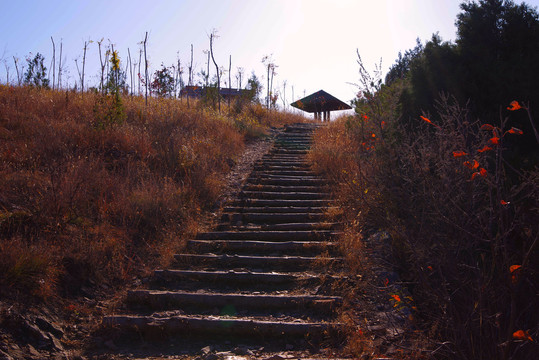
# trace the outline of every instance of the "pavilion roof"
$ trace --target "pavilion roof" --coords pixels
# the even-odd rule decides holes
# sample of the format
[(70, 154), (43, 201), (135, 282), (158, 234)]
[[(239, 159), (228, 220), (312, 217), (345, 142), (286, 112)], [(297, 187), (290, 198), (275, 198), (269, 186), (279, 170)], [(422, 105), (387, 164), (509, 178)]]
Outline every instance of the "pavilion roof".
[(353, 109), (349, 105), (338, 99), (326, 92), (321, 90), (290, 104), (290, 105), (299, 109), (311, 113), (318, 112)]

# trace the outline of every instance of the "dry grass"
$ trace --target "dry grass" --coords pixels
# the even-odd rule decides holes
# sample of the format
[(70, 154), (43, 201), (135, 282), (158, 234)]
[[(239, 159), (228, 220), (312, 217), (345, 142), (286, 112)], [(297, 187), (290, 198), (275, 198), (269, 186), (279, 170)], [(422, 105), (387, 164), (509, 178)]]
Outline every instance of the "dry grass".
[[(479, 129), (482, 124), (469, 118), (466, 110), (448, 99), (441, 101), (434, 125), (419, 119), (413, 127), (403, 127), (393, 115), (397, 97), (382, 91), (364, 103), (358, 116), (342, 118), (329, 126), (318, 131), (311, 156), (319, 171), (326, 173), (333, 180), (334, 188), (354, 235), (348, 234), (344, 243), (352, 272), (360, 272), (363, 264), (368, 264), (361, 235), (379, 229), (388, 230), (392, 238), (393, 263), (412, 294), (416, 308), (415, 324), (429, 340), (416, 346), (416, 350), (427, 350), (431, 357), (453, 359), (517, 359), (532, 355), (534, 342), (516, 339), (512, 334), (518, 330), (526, 331), (536, 340), (539, 334), (537, 311), (537, 241), (539, 234), (537, 226), (539, 198), (537, 169), (527, 170), (515, 168), (515, 163), (504, 159), (511, 151), (510, 138), (519, 135), (508, 133), (508, 118), (502, 118), (494, 126), (500, 130)], [(498, 134), (500, 145), (494, 145), (490, 139)], [(516, 273), (510, 271), (511, 265), (522, 265)], [(351, 343), (362, 343), (362, 339), (352, 337)], [(479, 152), (484, 146), (491, 146), (491, 151)], [(528, 163), (537, 155), (528, 154)], [(476, 168), (472, 168), (475, 160), (480, 165)], [(467, 155), (459, 156), (461, 150)]]
[(236, 117), (221, 115), (192, 100), (189, 109), (186, 103), (171, 99), (150, 99), (148, 106), (138, 97), (124, 97), (119, 104), (113, 98), (91, 93), (81, 94), (65, 91), (38, 90), (33, 88), (0, 86), (0, 292), (2, 297), (31, 298), (41, 299), (58, 295), (73, 297), (98, 283), (113, 285), (123, 284), (169, 256), (182, 239), (196, 232), (198, 216), (210, 208), (221, 191), (224, 177), (242, 151), (246, 140), (264, 134), (266, 128), (304, 119), (295, 115), (269, 112), (257, 105), (246, 105)]

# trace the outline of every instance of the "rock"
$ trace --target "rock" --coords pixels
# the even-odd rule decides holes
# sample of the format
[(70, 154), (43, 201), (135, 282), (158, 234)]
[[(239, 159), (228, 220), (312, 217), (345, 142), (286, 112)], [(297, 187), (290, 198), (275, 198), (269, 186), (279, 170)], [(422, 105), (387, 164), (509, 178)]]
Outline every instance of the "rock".
[(40, 352), (35, 349), (32, 345), (28, 344), (27, 346), (28, 352), (31, 356), (38, 358), (41, 358), (42, 354), (41, 356)]
[(247, 348), (242, 346), (239, 346), (235, 348), (231, 351), (236, 355), (253, 355), (253, 352)]
[(64, 336), (64, 332), (59, 324), (57, 324), (49, 320), (47, 320), (41, 317), (37, 317), (35, 320), (36, 325), (42, 330), (50, 333), (53, 335), (57, 338), (61, 338)]
[(207, 347), (204, 347), (200, 350), (200, 354), (204, 356), (205, 356), (211, 353), (212, 351), (212, 347), (210, 346), (205, 346)]
[(64, 351), (64, 347), (63, 346), (58, 339), (51, 335), (50, 338), (50, 339), (52, 342), (52, 344), (53, 350), (58, 351)]
[(218, 355), (214, 354), (209, 354), (203, 358), (205, 359), (203, 360), (218, 360), (221, 358)]
[(278, 355), (274, 355), (270, 357), (263, 360), (283, 360), (286, 358), (281, 357), (283, 356)]
[(13, 360), (13, 357), (12, 357), (8, 354), (4, 352), (1, 349), (0, 351), (0, 360)]

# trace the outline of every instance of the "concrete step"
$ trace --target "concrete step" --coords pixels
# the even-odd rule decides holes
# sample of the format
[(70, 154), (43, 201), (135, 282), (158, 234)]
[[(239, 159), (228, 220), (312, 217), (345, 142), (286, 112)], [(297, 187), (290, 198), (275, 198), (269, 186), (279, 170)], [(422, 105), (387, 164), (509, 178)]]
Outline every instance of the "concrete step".
[(335, 201), (328, 199), (309, 200), (303, 199), (296, 200), (276, 199), (254, 199), (242, 198), (231, 201), (230, 205), (234, 206), (257, 207), (269, 207), (267, 208), (276, 207), (322, 207), (331, 205)]
[(223, 209), (224, 213), (232, 214), (239, 213), (301, 213), (320, 214), (324, 213), (328, 211), (328, 207), (296, 207), (292, 206), (280, 207), (272, 207), (268, 206), (250, 207), (228, 206)]
[(283, 321), (272, 321), (239, 317), (225, 316), (209, 316), (181, 315), (173, 316), (166, 313), (149, 316), (125, 315), (115, 315), (103, 317), (103, 325), (113, 328), (128, 328), (139, 332), (143, 335), (160, 333), (164, 335), (187, 336), (198, 333), (217, 335), (241, 335), (251, 338), (256, 337), (263, 338), (304, 337), (307, 333), (311, 337), (319, 338), (328, 336), (331, 332), (340, 332), (343, 325), (338, 323), (326, 322), (308, 322), (300, 320), (287, 322)]
[(297, 254), (302, 254), (319, 253), (326, 251), (331, 254), (337, 251), (338, 245), (336, 242), (326, 241), (290, 241), (282, 242), (260, 241), (238, 240), (187, 240), (187, 251), (196, 251), (200, 253), (206, 253), (211, 252), (216, 253), (220, 252), (235, 253), (259, 253), (272, 254), (276, 253)]
[(173, 282), (196, 281), (206, 283), (216, 283), (220, 285), (225, 284), (244, 284), (263, 285), (288, 284), (300, 282), (305, 283), (317, 283), (321, 281), (320, 277), (316, 275), (311, 275), (303, 273), (265, 272), (254, 272), (245, 270), (209, 271), (186, 270), (176, 269), (168, 269), (164, 270), (158, 270), (154, 271), (154, 279), (163, 282)]
[(255, 230), (253, 231), (220, 231), (200, 233), (196, 236), (196, 240), (242, 240), (265, 241), (322, 241), (330, 239), (332, 236), (336, 236), (340, 232), (329, 230), (305, 231), (277, 231)]
[(301, 185), (276, 185), (254, 184), (248, 184), (243, 187), (244, 191), (249, 191), (272, 192), (308, 192), (312, 193), (317, 192), (324, 190), (317, 186)]
[(205, 266), (217, 268), (225, 268), (227, 269), (235, 267), (254, 269), (270, 269), (275, 270), (298, 271), (312, 268), (317, 263), (331, 264), (335, 265), (342, 264), (343, 258), (323, 257), (287, 256), (255, 256), (251, 255), (223, 254), (218, 255), (214, 254), (177, 254), (173, 256), (176, 260), (175, 267), (187, 268), (192, 269), (192, 266)]
[(258, 191), (243, 191), (238, 195), (241, 197), (251, 199), (263, 199), (286, 200), (323, 200), (331, 198), (331, 194), (327, 193), (309, 192), (280, 192)]
[(251, 310), (259, 310), (260, 313), (268, 312), (268, 310), (288, 311), (293, 310), (313, 310), (327, 314), (332, 313), (336, 308), (342, 304), (342, 298), (335, 296), (325, 296), (305, 294), (293, 295), (267, 294), (216, 293), (207, 292), (203, 293), (180, 291), (136, 290), (132, 290), (128, 292), (127, 299), (128, 302), (135, 305), (143, 305), (150, 308), (154, 311), (188, 307), (193, 308), (203, 308), (208, 309), (221, 308), (233, 306), (236, 311)]
[(230, 222), (234, 224), (238, 222), (259, 223), (257, 224), (265, 223), (263, 224), (274, 223), (290, 223), (322, 221), (327, 219), (327, 215), (323, 213), (268, 213), (245, 212), (243, 213), (223, 214), (221, 218), (221, 222)]
[(264, 176), (250, 177), (246, 180), (247, 184), (264, 185), (289, 186), (314, 186), (318, 187), (325, 186), (329, 183), (326, 180), (314, 177), (306, 177), (278, 176), (280, 175), (272, 176), (271, 174)]
[(286, 223), (268, 224), (264, 224), (246, 223), (237, 225), (233, 224), (220, 224), (218, 227), (219, 230), (233, 230), (242, 232), (247, 231), (263, 230), (271, 232), (282, 231), (311, 231), (332, 230), (336, 230), (341, 227), (341, 223), (329, 222), (305, 223), (299, 222), (301, 223)]

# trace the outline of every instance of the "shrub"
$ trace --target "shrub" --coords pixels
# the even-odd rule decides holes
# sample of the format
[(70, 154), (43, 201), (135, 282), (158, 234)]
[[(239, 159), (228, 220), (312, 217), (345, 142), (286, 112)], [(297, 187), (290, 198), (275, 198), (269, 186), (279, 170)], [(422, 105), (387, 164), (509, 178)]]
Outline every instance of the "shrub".
[[(388, 96), (387, 89), (380, 88), (376, 94), (366, 97), (358, 107), (358, 115), (344, 118), (317, 132), (311, 157), (319, 171), (327, 173), (333, 180), (335, 189), (351, 224), (358, 223), (361, 232), (382, 228), (389, 231), (393, 240), (394, 264), (409, 287), (417, 306), (416, 324), (435, 341), (432, 346), (439, 358), (525, 358), (533, 351), (531, 342), (512, 336), (518, 330), (527, 331), (533, 337), (537, 334), (536, 291), (537, 246), (538, 230), (534, 224), (538, 218), (539, 192), (537, 186), (538, 170), (515, 169), (505, 158), (511, 151), (509, 139), (520, 135), (520, 130), (507, 126), (508, 120), (503, 116), (497, 125), (483, 125), (469, 116), (466, 108), (445, 96), (437, 105), (438, 124), (425, 113), (412, 131), (400, 125), (390, 105), (395, 97)], [(360, 248), (362, 244), (346, 241), (347, 245)], [(347, 253), (358, 253), (351, 249), (346, 249)]]

